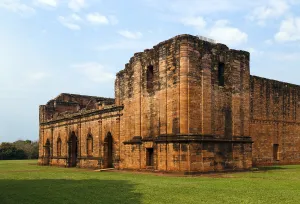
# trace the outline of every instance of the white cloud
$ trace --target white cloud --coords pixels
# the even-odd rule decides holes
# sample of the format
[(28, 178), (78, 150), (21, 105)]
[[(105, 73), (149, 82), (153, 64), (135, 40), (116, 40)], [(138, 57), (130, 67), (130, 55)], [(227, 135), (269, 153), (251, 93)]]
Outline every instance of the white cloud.
[(25, 4), (20, 2), (20, 0), (1, 0), (0, 4), (0, 8), (3, 8), (13, 12), (15, 12), (23, 15), (24, 14), (30, 14), (35, 13), (35, 9)]
[(257, 21), (259, 25), (264, 25), (266, 20), (271, 19), (275, 19), (280, 17), (284, 15), (288, 12), (290, 7), (288, 1), (286, 0), (269, 0), (269, 1), (267, 4), (267, 5), (260, 6), (254, 9), (249, 18), (254, 21)]
[(231, 26), (229, 21), (227, 20), (219, 20), (215, 22), (212, 26), (208, 26), (206, 21), (205, 21), (203, 17), (199, 16), (195, 17), (189, 17), (183, 18), (179, 21), (184, 25), (194, 27), (197, 31), (197, 32), (201, 31), (202, 35), (206, 36), (221, 43), (222, 43), (233, 46), (239, 45), (247, 42), (248, 38), (248, 35), (237, 28)]
[(275, 36), (275, 40), (278, 42), (284, 42), (295, 41), (299, 41), (300, 39), (300, 17), (289, 17), (281, 22), (280, 28), (278, 33)]
[(97, 24), (97, 25), (101, 24), (105, 25), (109, 24), (109, 21), (107, 17), (98, 13), (90, 13), (89, 15), (88, 13), (86, 17), (87, 21), (88, 21), (93, 24)]
[(79, 15), (75, 14), (73, 14), (69, 17), (73, 20), (76, 21), (82, 21), (82, 19)]
[(118, 24), (119, 21), (118, 21), (117, 17), (113, 15), (109, 15), (108, 18), (111, 25), (115, 25)]
[(225, 20), (218, 20), (220, 21), (216, 21), (214, 25), (210, 28), (209, 27), (208, 34), (207, 32), (208, 37), (213, 38), (213, 39), (218, 41), (218, 42), (233, 46), (239, 45), (247, 42), (248, 38), (248, 35), (237, 28), (233, 27), (231, 27), (229, 21)]
[(36, 4), (45, 6), (56, 7), (58, 4), (58, 0), (35, 0), (35, 2)]
[(186, 17), (182, 19), (181, 20), (182, 23), (187, 26), (192, 26), (199, 30), (201, 30), (206, 27), (206, 22), (203, 17), (199, 16), (197, 17)]
[(86, 7), (87, 6), (85, 0), (69, 0), (68, 7), (72, 10), (76, 12), (80, 11), (81, 9)]
[(81, 17), (80, 16), (76, 14), (72, 14), (72, 15), (66, 17), (62, 16), (59, 16), (58, 19), (59, 22), (66, 27), (72, 30), (79, 30), (81, 29), (80, 25), (77, 24), (81, 21), (82, 21)]
[(90, 80), (97, 83), (103, 83), (107, 82), (112, 81), (115, 79), (115, 74), (114, 74), (110, 72), (102, 65), (98, 63), (92, 62), (87, 63), (74, 65), (71, 66), (74, 68), (81, 74), (82, 74)]
[(133, 32), (126, 30), (122, 30), (118, 32), (119, 34), (126, 38), (131, 39), (138, 39), (142, 37), (142, 33), (140, 32)]

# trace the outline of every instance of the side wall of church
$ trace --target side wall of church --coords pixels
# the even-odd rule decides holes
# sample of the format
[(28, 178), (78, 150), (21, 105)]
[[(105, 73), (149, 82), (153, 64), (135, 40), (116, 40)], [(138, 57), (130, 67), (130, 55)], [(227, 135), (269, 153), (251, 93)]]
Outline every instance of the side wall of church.
[[(39, 153), (40, 157), (39, 162), (41, 164), (46, 163), (45, 154), (47, 139), (50, 143), (50, 153), (49, 157), (50, 161), (50, 165), (69, 167), (70, 151), (70, 138), (73, 133), (76, 137), (77, 141), (77, 166), (87, 168), (105, 168), (107, 159), (107, 152), (105, 144), (105, 140), (108, 134), (111, 133), (113, 139), (112, 152), (112, 159), (115, 166), (117, 167), (119, 163), (120, 139), (119, 137), (120, 111), (112, 111), (105, 113), (99, 113), (81, 117), (67, 117), (63, 119), (51, 122), (44, 125), (40, 125), (40, 142)], [(88, 140), (90, 135), (92, 138), (92, 150), (88, 155)], [(59, 150), (58, 142), (60, 138), (61, 142), (61, 149)]]
[(300, 86), (254, 76), (251, 76), (250, 84), (251, 88), (251, 94), (250, 111), (251, 115), (250, 126), (250, 134), (254, 142), (253, 145), (253, 161), (254, 165), (288, 164), (300, 163)]

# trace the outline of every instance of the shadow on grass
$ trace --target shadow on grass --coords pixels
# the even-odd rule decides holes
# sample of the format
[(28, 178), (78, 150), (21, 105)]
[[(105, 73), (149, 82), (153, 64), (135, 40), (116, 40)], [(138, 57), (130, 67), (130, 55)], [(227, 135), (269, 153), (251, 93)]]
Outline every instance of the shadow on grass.
[(278, 170), (282, 170), (289, 169), (283, 166), (265, 166), (263, 167), (258, 167), (258, 170), (263, 171)]
[(62, 180), (53, 179), (35, 180), (4, 180), (0, 180), (0, 204), (13, 204), (17, 203), (22, 204), (30, 204), (41, 203), (45, 204), (52, 203), (60, 204), (61, 203), (65, 204), (70, 203), (74, 204), (91, 203), (103, 203), (107, 204), (114, 203), (135, 203), (137, 204), (141, 203), (141, 194), (134, 192), (135, 189), (133, 184), (129, 183), (128, 181), (118, 180)]

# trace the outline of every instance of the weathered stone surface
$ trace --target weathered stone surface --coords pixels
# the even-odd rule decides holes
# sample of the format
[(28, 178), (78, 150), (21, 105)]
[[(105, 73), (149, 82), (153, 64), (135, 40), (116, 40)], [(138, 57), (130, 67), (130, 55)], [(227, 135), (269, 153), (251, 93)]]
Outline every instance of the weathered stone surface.
[[(225, 45), (212, 43), (201, 40), (197, 36), (181, 35), (158, 44), (151, 49), (134, 55), (124, 69), (118, 73), (115, 82), (115, 99), (67, 94), (62, 94), (50, 101), (44, 106), (40, 106), (40, 164), (97, 168), (142, 169), (153, 169), (161, 171), (200, 172), (249, 169), (254, 164), (274, 163), (273, 156), (273, 144), (279, 144), (279, 158), (282, 163), (288, 163), (299, 162), (300, 152), (299, 138), (296, 134), (297, 128), (298, 87), (281, 83), (250, 76), (249, 59), (249, 53), (244, 51), (232, 50)], [(281, 87), (278, 98), (274, 87)], [(92, 144), (87, 145), (88, 141), (92, 136)], [(61, 140), (61, 146), (56, 142)], [(254, 142), (253, 146), (251, 136)]]
[[(300, 137), (299, 133), (300, 129), (300, 86), (253, 76), (251, 76), (250, 84), (251, 88), (251, 99), (250, 108), (251, 116), (250, 125), (251, 129), (250, 133), (254, 142), (253, 147), (253, 161), (255, 165), (280, 164), (289, 164), (300, 163)], [(272, 148), (274, 144), (278, 146), (277, 158), (276, 159)]]

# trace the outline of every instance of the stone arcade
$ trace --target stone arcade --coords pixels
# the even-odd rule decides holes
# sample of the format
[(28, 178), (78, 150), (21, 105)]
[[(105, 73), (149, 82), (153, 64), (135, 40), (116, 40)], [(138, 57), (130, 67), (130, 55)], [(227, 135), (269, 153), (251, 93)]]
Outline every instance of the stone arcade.
[(115, 82), (115, 99), (63, 93), (51, 100), (45, 105), (40, 106), (39, 147), (39, 164), (73, 167), (132, 169), (138, 170), (145, 169), (173, 172), (183, 172), (187, 173), (232, 170), (245, 170), (257, 165), (286, 164), (300, 163), (300, 86), (262, 78), (250, 75), (249, 61), (250, 57), (249, 52), (229, 49), (226, 45), (205, 41), (195, 36), (187, 35), (179, 35), (133, 56), (123, 70), (118, 73)]

